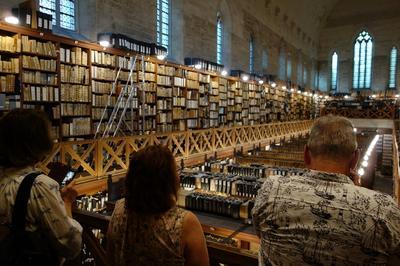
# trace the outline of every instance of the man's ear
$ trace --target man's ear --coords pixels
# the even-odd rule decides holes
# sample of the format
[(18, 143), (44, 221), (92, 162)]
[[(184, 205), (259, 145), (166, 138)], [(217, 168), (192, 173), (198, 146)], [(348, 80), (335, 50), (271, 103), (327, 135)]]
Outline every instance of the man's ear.
[(361, 150), (357, 149), (353, 152), (350, 163), (350, 170), (354, 170), (356, 168), (360, 155), (360, 151)]
[(309, 149), (307, 145), (305, 145), (304, 148), (304, 162), (307, 167), (311, 165), (311, 154)]

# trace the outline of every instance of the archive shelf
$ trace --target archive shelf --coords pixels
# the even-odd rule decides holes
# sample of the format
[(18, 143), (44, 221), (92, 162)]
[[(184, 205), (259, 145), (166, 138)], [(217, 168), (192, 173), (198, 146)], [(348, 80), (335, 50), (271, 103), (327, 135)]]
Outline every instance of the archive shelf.
[[(136, 54), (113, 48), (104, 48), (96, 44), (71, 39), (32, 29), (0, 23), (0, 93), (8, 94), (6, 108), (38, 108), (46, 111), (51, 119), (59, 139), (77, 136), (90, 136), (97, 126), (108, 101), (108, 97), (115, 83), (115, 91), (111, 96), (111, 103), (104, 115), (107, 121), (117, 98), (128, 81), (130, 58)], [(219, 128), (217, 127), (255, 125), (263, 123), (314, 118), (319, 110), (323, 99), (315, 98), (283, 88), (283, 83), (279, 83), (275, 89), (268, 84), (261, 85), (252, 81), (246, 82), (233, 77), (225, 77), (212, 72), (202, 71), (189, 67), (158, 60), (152, 57), (145, 57), (143, 63), (140, 57), (136, 62), (132, 78), (136, 85), (132, 105), (131, 123), (138, 134), (149, 133), (164, 133), (194, 129)], [(77, 114), (68, 112), (73, 107), (80, 107), (85, 104), (89, 106), (85, 112)], [(75, 127), (88, 127), (86, 132)], [(120, 75), (116, 81), (117, 70), (121, 70)], [(141, 71), (144, 66), (145, 74)]]

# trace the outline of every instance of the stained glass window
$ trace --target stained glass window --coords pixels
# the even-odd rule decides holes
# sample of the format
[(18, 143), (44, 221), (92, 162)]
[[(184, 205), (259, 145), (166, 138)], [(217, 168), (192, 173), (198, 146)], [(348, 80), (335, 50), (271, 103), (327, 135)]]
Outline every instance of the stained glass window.
[(169, 23), (170, 17), (169, 19), (170, 11), (170, 5), (169, 0), (156, 0), (157, 2), (157, 41), (158, 45), (160, 45), (168, 49), (169, 47)]
[(56, 4), (56, 0), (40, 0), (40, 4), (39, 2), (40, 7), (39, 10), (44, 13), (51, 15), (52, 15), (52, 23), (53, 25), (57, 25), (57, 20), (56, 11), (57, 9)]
[(263, 49), (262, 58), (262, 66), (264, 70), (268, 68), (268, 63), (269, 65), (268, 58), (268, 51), (266, 48), (264, 51)]
[(297, 66), (297, 83), (299, 84), (303, 84), (303, 65), (302, 61), (301, 56), (299, 56), (299, 60)]
[(290, 78), (291, 80), (292, 70), (292, 66), (291, 57), (292, 56), (288, 55), (286, 69), (286, 74), (289, 80)]
[(371, 37), (367, 31), (362, 31), (356, 39), (354, 46), (354, 58), (353, 81), (353, 88), (356, 89), (371, 88), (372, 63), (372, 55), (373, 41)]
[(75, 5), (74, 1), (68, 0), (60, 0), (60, 24), (61, 28), (69, 29), (71, 30), (75, 30)]
[(303, 85), (306, 86), (308, 82), (308, 71), (306, 66), (304, 66), (303, 69)]
[(76, 28), (75, 24), (76, 24), (75, 8), (76, 0), (39, 0), (39, 10), (44, 13), (52, 15), (52, 24), (64, 29), (73, 30), (73, 32)]
[(283, 48), (281, 48), (279, 56), (279, 78), (283, 80), (287, 79), (286, 78), (286, 56), (285, 49)]
[(396, 88), (396, 82), (397, 64), (397, 48), (395, 47), (394, 46), (391, 50), (390, 59), (389, 78), (389, 88), (393, 89)]
[(254, 73), (254, 41), (253, 36), (250, 36), (249, 47), (249, 71), (250, 73)]
[(337, 90), (337, 83), (338, 65), (338, 56), (336, 52), (334, 52), (332, 56), (331, 76), (331, 89), (335, 91)]
[(222, 64), (223, 46), (223, 26), (221, 17), (218, 14), (217, 19), (217, 62), (218, 64)]

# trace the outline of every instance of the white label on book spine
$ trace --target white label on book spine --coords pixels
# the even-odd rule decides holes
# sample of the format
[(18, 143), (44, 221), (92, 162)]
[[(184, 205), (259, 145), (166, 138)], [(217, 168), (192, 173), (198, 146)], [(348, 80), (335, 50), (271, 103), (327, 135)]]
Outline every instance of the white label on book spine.
[(31, 16), (32, 15), (28, 14), (26, 16), (26, 23), (27, 25), (31, 25)]

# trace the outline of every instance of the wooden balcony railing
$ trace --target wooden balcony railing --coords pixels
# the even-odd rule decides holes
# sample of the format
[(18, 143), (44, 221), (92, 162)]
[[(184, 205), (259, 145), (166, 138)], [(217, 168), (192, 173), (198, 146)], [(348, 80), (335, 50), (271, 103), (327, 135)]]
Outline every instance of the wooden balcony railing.
[(83, 183), (111, 175), (116, 175), (120, 173), (125, 173), (129, 166), (130, 155), (134, 152), (149, 145), (158, 144), (166, 145), (173, 153), (177, 160), (189, 164), (202, 162), (206, 156), (228, 156), (240, 149), (248, 150), (253, 148), (257, 145), (266, 145), (285, 138), (298, 137), (296, 136), (307, 134), (313, 122), (312, 120), (299, 121), (267, 124), (262, 125), (246, 126), (177, 132), (164, 134), (157, 134), (110, 138), (105, 139), (63, 142), (56, 144), (48, 157), (38, 165), (45, 172), (49, 171), (48, 165), (52, 162), (60, 162), (64, 164), (72, 165), (75, 168), (81, 167), (83, 170), (77, 183)]
[(354, 107), (327, 107), (322, 109), (321, 114), (322, 116), (330, 114), (334, 115), (343, 116), (348, 118), (371, 119), (395, 119), (396, 111), (396, 107), (393, 103), (389, 102), (382, 102), (381, 105), (359, 109)]

